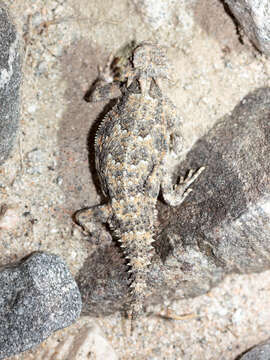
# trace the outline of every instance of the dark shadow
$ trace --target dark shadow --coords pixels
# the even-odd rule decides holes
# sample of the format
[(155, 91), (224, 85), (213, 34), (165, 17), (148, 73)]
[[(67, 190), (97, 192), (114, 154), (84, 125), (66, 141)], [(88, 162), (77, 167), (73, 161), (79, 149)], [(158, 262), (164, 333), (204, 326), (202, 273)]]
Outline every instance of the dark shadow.
[[(150, 304), (156, 296), (174, 299), (175, 288), (183, 289), (183, 297), (195, 296), (207, 291), (229, 272), (259, 272), (269, 268), (269, 259), (260, 253), (260, 248), (269, 253), (269, 234), (263, 223), (263, 212), (254, 214), (251, 222), (243, 222), (237, 225), (238, 233), (234, 233), (234, 223), (244, 214), (255, 208), (267, 191), (267, 178), (270, 172), (269, 165), (269, 88), (256, 90), (247, 96), (237, 105), (232, 114), (219, 121), (212, 130), (196, 143), (188, 154), (186, 160), (180, 164), (177, 174), (183, 174), (190, 168), (195, 169), (205, 165), (206, 170), (192, 187), (194, 191), (180, 207), (173, 208), (159, 202), (159, 222), (155, 245), (156, 252), (149, 270), (149, 282), (148, 298)], [(78, 209), (94, 203), (96, 199), (97, 187), (100, 189), (96, 174), (93, 142), (98, 125), (113, 104), (87, 104), (84, 98), (86, 92), (97, 77), (97, 67), (105, 57), (82, 40), (67, 50), (63, 57), (63, 73), (68, 86), (65, 96), (69, 101), (58, 133), (59, 149), (59, 171), (63, 179), (63, 187), (67, 200), (66, 207), (74, 213)], [(129, 281), (128, 270), (119, 247), (113, 242), (109, 244), (101, 244), (86, 260), (77, 277), (84, 304), (83, 314), (105, 315), (120, 309), (126, 303)], [(196, 252), (205, 262), (199, 271), (188, 257), (190, 251)], [(176, 242), (164, 245), (170, 233), (177, 234)], [(170, 258), (175, 265), (170, 267)]]
[[(268, 193), (267, 179), (269, 172), (268, 150), (270, 142), (270, 131), (268, 126), (269, 110), (268, 88), (262, 88), (247, 95), (234, 109), (231, 116), (226, 116), (215, 124), (213, 128), (203, 137), (196, 142), (184, 161), (180, 165), (177, 174), (182, 173), (189, 169), (195, 169), (201, 166), (206, 166), (205, 170), (197, 181), (192, 185), (193, 191), (180, 207), (174, 208), (158, 203), (160, 228), (155, 246), (163, 261), (172, 253), (173, 248), (181, 245), (184, 251), (185, 247), (190, 246), (197, 247), (219, 267), (224, 267), (227, 261), (222, 258), (225, 254), (229, 257), (233, 271), (242, 268), (249, 269), (249, 271), (261, 271), (267, 268), (269, 260), (263, 255), (264, 260), (260, 263), (254, 259), (261, 253), (257, 248), (269, 252), (268, 230), (264, 225), (264, 221), (259, 209), (255, 216), (254, 210)], [(183, 244), (165, 245), (164, 240), (169, 232), (177, 234)], [(241, 216), (250, 212), (250, 220), (247, 224), (240, 222)], [(249, 258), (251, 249), (253, 256), (247, 264), (245, 257)], [(214, 228), (217, 233), (212, 233)], [(165, 229), (163, 234), (161, 229)]]
[[(165, 299), (176, 300), (175, 289), (182, 289), (181, 298), (198, 296), (208, 291), (230, 273), (244, 273), (259, 272), (269, 269), (269, 227), (264, 225), (270, 222), (260, 205), (262, 200), (269, 192), (268, 178), (270, 173), (269, 150), (270, 141), (269, 110), (270, 88), (262, 88), (247, 95), (235, 108), (230, 116), (225, 116), (203, 137), (196, 142), (184, 161), (179, 166), (177, 174), (184, 174), (189, 169), (195, 169), (205, 164), (206, 169), (192, 186), (193, 191), (181, 206), (174, 208), (158, 201), (158, 223), (154, 246), (156, 251), (149, 269), (147, 296), (146, 303), (160, 303)], [(85, 261), (76, 279), (82, 294), (84, 306), (83, 314), (106, 315), (122, 309), (127, 300), (129, 278), (126, 265), (120, 250), (113, 241), (105, 246), (101, 244)], [(172, 235), (172, 241), (167, 239)]]
[(101, 245), (85, 260), (83, 265), (76, 277), (76, 281), (80, 290), (83, 304), (82, 315), (103, 316), (109, 315), (122, 308), (128, 302), (129, 286), (130, 282), (128, 274), (128, 268), (125, 263), (121, 252), (113, 243), (105, 245)]
[(208, 36), (216, 39), (220, 46), (223, 52), (227, 52), (233, 51), (240, 52), (246, 49), (243, 45), (242, 38), (239, 29), (239, 25), (237, 21), (231, 12), (229, 8), (223, 0), (200, 0), (202, 1), (196, 2), (193, 10), (194, 14), (194, 19), (207, 34)]
[(118, 99), (112, 99), (105, 105), (103, 109), (98, 115), (96, 119), (92, 125), (88, 133), (87, 140), (87, 145), (89, 154), (88, 158), (89, 162), (89, 169), (92, 175), (92, 178), (98, 193), (101, 197), (102, 198), (101, 202), (103, 203), (107, 201), (101, 189), (101, 185), (99, 179), (96, 169), (95, 160), (95, 139), (98, 128), (105, 116), (113, 107), (116, 103)]
[(61, 61), (63, 75), (63, 79), (67, 85), (65, 95), (67, 107), (63, 114), (58, 133), (59, 156), (58, 157), (58, 177), (61, 181), (61, 187), (66, 195), (65, 212), (59, 213), (62, 217), (70, 217), (77, 210), (97, 203), (96, 197), (97, 193), (103, 197), (95, 165), (95, 159), (94, 144), (95, 134), (99, 124), (106, 114), (114, 104), (113, 101), (106, 104), (102, 103), (93, 103), (89, 104), (85, 99), (90, 88), (96, 80), (98, 75), (97, 66), (106, 62), (107, 56), (100, 49), (94, 48), (84, 40), (80, 40), (64, 50)]
[(244, 43), (241, 32), (241, 27), (238, 21), (235, 17), (233, 13), (231, 11), (228, 5), (224, 0), (220, 0), (220, 1), (224, 8), (224, 10), (227, 14), (232, 20), (235, 26), (237, 37), (238, 35), (238, 39), (241, 44), (244, 45)]

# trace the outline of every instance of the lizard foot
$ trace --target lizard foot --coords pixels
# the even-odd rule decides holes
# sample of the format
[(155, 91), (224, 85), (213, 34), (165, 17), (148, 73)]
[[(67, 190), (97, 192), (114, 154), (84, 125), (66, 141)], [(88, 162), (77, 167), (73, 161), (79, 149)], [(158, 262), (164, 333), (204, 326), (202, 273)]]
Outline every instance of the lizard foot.
[(163, 186), (163, 195), (165, 202), (171, 206), (178, 206), (182, 203), (192, 190), (192, 189), (188, 187), (198, 178), (200, 174), (204, 171), (205, 167), (202, 167), (197, 170), (190, 170), (188, 173), (187, 177), (185, 178), (181, 176), (178, 183), (174, 185), (171, 184)]

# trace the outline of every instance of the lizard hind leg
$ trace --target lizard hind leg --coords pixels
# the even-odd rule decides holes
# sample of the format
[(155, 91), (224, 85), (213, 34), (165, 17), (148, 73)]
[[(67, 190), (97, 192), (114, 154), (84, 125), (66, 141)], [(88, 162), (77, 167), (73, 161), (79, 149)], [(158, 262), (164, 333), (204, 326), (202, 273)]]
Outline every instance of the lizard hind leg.
[(82, 209), (77, 211), (74, 215), (74, 219), (76, 223), (80, 226), (86, 231), (91, 234), (92, 237), (98, 241), (103, 234), (108, 232), (104, 228), (104, 224), (108, 222), (111, 215), (111, 208), (109, 204), (105, 204), (103, 205), (99, 205)]
[(179, 206), (185, 199), (192, 190), (192, 189), (188, 187), (196, 180), (206, 167), (202, 167), (197, 170), (198, 171), (190, 170), (186, 178), (184, 179), (181, 175), (179, 183), (173, 186), (172, 182), (170, 178), (164, 178), (162, 182), (161, 186), (163, 197), (166, 203), (171, 206)]

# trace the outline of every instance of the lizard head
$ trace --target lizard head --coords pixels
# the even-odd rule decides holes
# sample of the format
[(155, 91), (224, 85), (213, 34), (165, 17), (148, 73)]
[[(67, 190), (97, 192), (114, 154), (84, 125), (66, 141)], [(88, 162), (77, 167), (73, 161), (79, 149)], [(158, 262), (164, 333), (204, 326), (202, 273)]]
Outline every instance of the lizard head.
[(168, 63), (166, 55), (164, 49), (154, 44), (146, 42), (144, 42), (137, 46), (133, 52), (132, 64), (135, 71), (140, 78), (168, 78)]

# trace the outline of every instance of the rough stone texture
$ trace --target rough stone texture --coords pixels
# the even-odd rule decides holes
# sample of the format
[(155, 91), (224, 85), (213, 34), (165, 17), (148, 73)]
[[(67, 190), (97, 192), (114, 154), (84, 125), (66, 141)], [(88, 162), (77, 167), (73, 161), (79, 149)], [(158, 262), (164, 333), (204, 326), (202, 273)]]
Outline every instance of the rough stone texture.
[(241, 25), (247, 35), (256, 47), (261, 51), (267, 55), (270, 55), (270, 4), (268, 0), (225, 0), (234, 16)]
[[(220, 0), (202, 0), (198, 2), (183, 0), (177, 2), (182, 19), (173, 16), (171, 24), (166, 21), (156, 30), (145, 21), (129, 0), (118, 1), (60, 0), (23, 0), (7, 2), (18, 30), (25, 42), (26, 52), (24, 59), (23, 104), (20, 125), (20, 153), (15, 147), (11, 156), (0, 169), (0, 192), (1, 202), (13, 207), (21, 222), (10, 230), (0, 229), (0, 252), (1, 264), (7, 264), (38, 250), (61, 254), (75, 275), (95, 247), (78, 228), (73, 233), (71, 215), (79, 208), (100, 203), (99, 185), (93, 181), (94, 174), (88, 143), (93, 145), (94, 137), (86, 139), (88, 132), (104, 107), (102, 103), (91, 105), (82, 98), (98, 74), (97, 67), (105, 65), (110, 53), (115, 54), (134, 38), (139, 42), (144, 40), (155, 41), (168, 46), (168, 55), (173, 68), (172, 80), (167, 93), (182, 113), (188, 148), (219, 119), (231, 111), (246, 94), (263, 86), (270, 86), (270, 62), (250, 51), (250, 45), (241, 46), (233, 23), (220, 4)], [(258, 274), (231, 275), (205, 295), (147, 308), (153, 315), (143, 317), (134, 330), (132, 337), (124, 336), (122, 319), (119, 313), (96, 320), (121, 359), (156, 358), (161, 354), (168, 360), (175, 360), (175, 355), (184, 360), (196, 359), (215, 360), (219, 359), (234, 360), (240, 353), (268, 337), (270, 330), (269, 290), (270, 278), (269, 271)], [(16, 360), (37, 360), (39, 352), (51, 351), (50, 341), (52, 337), (57, 340), (74, 331), (77, 324), (56, 332), (36, 348), (15, 356)], [(166, 313), (167, 305), (176, 314), (196, 313), (200, 318), (182, 321), (167, 321), (153, 314)], [(43, 155), (37, 160), (29, 159), (28, 154), (37, 148)], [(201, 18), (210, 22), (208, 31), (201, 27)], [(187, 24), (187, 11), (183, 11), (182, 4), (187, 4), (190, 20)], [(84, 317), (87, 324), (92, 320), (88, 317)], [(39, 169), (34, 172), (29, 167)], [(196, 15), (192, 10), (196, 6)]]
[[(197, 168), (203, 165), (207, 167), (199, 182), (193, 186), (194, 191), (186, 202), (176, 209), (159, 202), (159, 222), (155, 244), (156, 254), (152, 261), (148, 283), (147, 303), (156, 303), (169, 299), (193, 297), (208, 291), (229, 273), (247, 273), (263, 271), (270, 268), (269, 221), (269, 210), (270, 192), (269, 179), (270, 163), (269, 159), (270, 143), (269, 118), (270, 114), (270, 88), (262, 88), (244, 98), (234, 110), (231, 116), (226, 117), (216, 124), (212, 130), (195, 144), (180, 167), (183, 173), (190, 168)], [(126, 300), (128, 279), (123, 260), (115, 245), (107, 245), (102, 246), (86, 260), (78, 276), (78, 280), (84, 304), (83, 312), (87, 314), (108, 314), (120, 308)]]
[(41, 253), (35, 253), (20, 263), (2, 268), (0, 272), (0, 359), (4, 359), (9, 356), (19, 353), (33, 347), (44, 340), (55, 331), (68, 326), (72, 323), (79, 317), (81, 309), (81, 299), (78, 288), (64, 262), (58, 256), (39, 252)]
[(248, 351), (242, 356), (237, 359), (239, 360), (269, 360), (270, 358), (270, 340), (267, 340), (267, 341), (260, 344)]
[(6, 8), (2, 1), (0, 1), (0, 165), (7, 158), (13, 145), (18, 126), (19, 114), (19, 92), (21, 77), (21, 65), (19, 44), (19, 40), (17, 32), (9, 16)]

